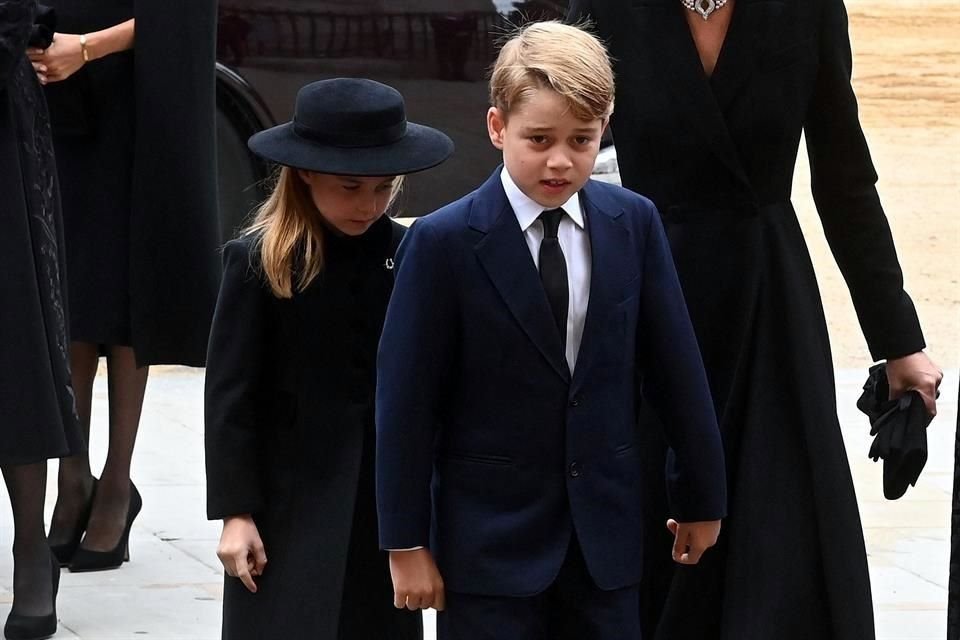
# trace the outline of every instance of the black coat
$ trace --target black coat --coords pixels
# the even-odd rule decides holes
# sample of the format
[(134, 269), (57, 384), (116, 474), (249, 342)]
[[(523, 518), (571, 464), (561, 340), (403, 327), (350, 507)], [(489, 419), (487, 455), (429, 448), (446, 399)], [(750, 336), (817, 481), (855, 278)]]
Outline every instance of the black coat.
[[(828, 336), (814, 271), (789, 197), (801, 133), (806, 135), (814, 196), (826, 235), (848, 284), (873, 357), (879, 359), (905, 355), (925, 347), (914, 308), (906, 293), (888, 224), (875, 189), (876, 176), (860, 126), (850, 81), (851, 59), (845, 10), (841, 0), (790, 2), (738, 0), (714, 75), (706, 78), (679, 1), (580, 0), (573, 2), (572, 17), (590, 14), (616, 62), (617, 100), (612, 126), (624, 185), (654, 199), (662, 214), (704, 358), (727, 451), (730, 509), (718, 548), (709, 552), (700, 567), (674, 570), (669, 558), (669, 536), (650, 536), (645, 591), (646, 637), (653, 638), (653, 622), (662, 610), (659, 638), (807, 639), (865, 639), (875, 637), (862, 525), (836, 414), (834, 381)], [(662, 531), (667, 514), (662, 495), (663, 444), (648, 444), (651, 495), (648, 531)]]
[[(58, 32), (83, 33), (108, 27), (133, 17), (136, 21), (135, 51), (118, 53), (90, 62), (65, 81), (48, 85), (47, 92), (53, 121), (63, 199), (71, 273), (72, 327), (75, 340), (95, 343), (132, 345), (139, 365), (168, 364), (203, 365), (220, 272), (217, 256), (219, 242), (215, 142), (215, 42), (216, 2), (204, 0), (46, 0), (59, 12)], [(171, 34), (176, 34), (176, 47), (170, 44)]]
[(268, 563), (257, 594), (250, 594), (236, 578), (225, 578), (223, 638), (284, 638), (413, 640), (421, 638), (420, 615), (394, 611), (386, 555), (378, 549), (373, 484), (375, 357), (386, 308), (393, 285), (392, 259), (404, 228), (384, 217), (362, 236), (353, 238), (326, 237), (326, 264), (320, 277), (305, 291), (285, 300), (274, 297), (260, 272), (250, 236), (227, 243), (224, 252), (224, 276), (211, 333), (206, 382), (206, 450), (209, 518), (252, 512), (265, 545)]
[(0, 197), (0, 334), (5, 338), (0, 353), (0, 465), (28, 463), (83, 452), (84, 446), (75, 411), (68, 364), (63, 234), (49, 120), (41, 89), (25, 52), (36, 9), (35, 0), (0, 0)]
[(951, 549), (948, 594), (948, 640), (960, 639), (960, 415), (958, 415), (955, 442), (955, 461), (951, 526)]

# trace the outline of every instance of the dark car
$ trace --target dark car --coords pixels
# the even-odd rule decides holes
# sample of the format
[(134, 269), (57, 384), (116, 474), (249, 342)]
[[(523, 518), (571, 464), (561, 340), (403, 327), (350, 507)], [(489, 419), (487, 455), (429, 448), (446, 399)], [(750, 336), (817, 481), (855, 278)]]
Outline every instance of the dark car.
[(567, 0), (520, 2), (496, 0), (223, 0), (219, 6), (217, 86), (221, 219), (225, 239), (232, 237), (262, 197), (269, 168), (250, 155), (245, 142), (252, 133), (290, 119), (297, 89), (308, 82), (331, 77), (352, 76), (372, 78), (395, 87), (405, 96), (409, 119), (443, 129), (456, 143), (456, 153), (448, 162), (421, 175), (411, 176), (399, 205), (399, 215), (419, 217), (479, 186), (499, 160), (486, 135), (485, 114), (488, 104), (486, 74), (502, 36), (526, 20), (563, 18)]

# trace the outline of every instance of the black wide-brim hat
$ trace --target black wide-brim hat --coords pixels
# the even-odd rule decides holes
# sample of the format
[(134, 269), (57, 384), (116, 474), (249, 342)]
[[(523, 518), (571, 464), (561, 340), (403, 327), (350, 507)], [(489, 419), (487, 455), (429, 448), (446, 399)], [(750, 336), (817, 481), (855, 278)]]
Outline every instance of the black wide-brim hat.
[(363, 176), (389, 176), (407, 174), (434, 167), (448, 158), (454, 150), (454, 144), (447, 135), (430, 127), (406, 121), (404, 101), (400, 93), (391, 87), (368, 79), (337, 78), (310, 83), (298, 90), (293, 121), (257, 133), (249, 139), (248, 146), (257, 155), (270, 161), (295, 168), (336, 175)]

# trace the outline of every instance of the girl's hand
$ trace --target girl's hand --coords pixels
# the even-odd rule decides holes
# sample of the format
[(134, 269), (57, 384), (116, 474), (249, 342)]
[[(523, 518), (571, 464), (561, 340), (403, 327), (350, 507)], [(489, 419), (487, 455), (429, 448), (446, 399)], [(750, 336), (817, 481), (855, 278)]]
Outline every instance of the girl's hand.
[(53, 41), (46, 50), (31, 48), (26, 51), (42, 84), (63, 81), (80, 69), (84, 64), (79, 35), (71, 34), (55, 33)]
[(667, 522), (667, 528), (675, 537), (672, 553), (673, 560), (679, 564), (696, 565), (705, 551), (716, 544), (721, 528), (721, 520), (681, 523), (671, 518)]
[(219, 545), (217, 550), (217, 554), (225, 569), (227, 575), (239, 578), (251, 593), (256, 593), (258, 589), (253, 577), (261, 576), (267, 561), (264, 546), (255, 523), (249, 514), (228, 517), (224, 519), (224, 525)]
[(923, 399), (929, 413), (935, 416), (937, 391), (943, 377), (943, 372), (924, 352), (920, 351), (904, 357), (888, 360), (886, 369), (890, 393), (890, 399), (895, 399), (912, 390), (917, 391)]

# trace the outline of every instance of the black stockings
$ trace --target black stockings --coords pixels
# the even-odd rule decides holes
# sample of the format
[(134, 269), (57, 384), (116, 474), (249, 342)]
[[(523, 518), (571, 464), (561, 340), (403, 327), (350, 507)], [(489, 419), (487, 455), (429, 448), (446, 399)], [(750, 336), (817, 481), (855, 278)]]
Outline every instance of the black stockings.
[[(130, 469), (148, 374), (148, 367), (137, 368), (133, 349), (129, 347), (111, 346), (107, 358), (107, 378), (109, 409), (109, 439), (107, 456), (97, 487), (91, 514), (81, 546), (91, 551), (107, 551), (115, 547), (124, 531), (130, 497)], [(58, 498), (51, 527), (50, 544), (64, 543), (70, 539), (77, 527), (85, 524), (78, 522), (93, 491), (93, 479), (88, 454), (62, 459), (58, 481)], [(99, 354), (98, 345), (74, 342), (71, 346), (73, 381), (82, 427), (89, 443), (89, 437), (93, 384), (97, 369)]]
[(14, 595), (13, 612), (25, 616), (40, 616), (52, 613), (53, 596), (51, 555), (46, 538), (43, 513), (46, 483), (47, 463), (43, 461), (35, 464), (4, 466), (2, 472), (9, 495), (13, 514), (14, 532), (13, 554), (14, 562)]

